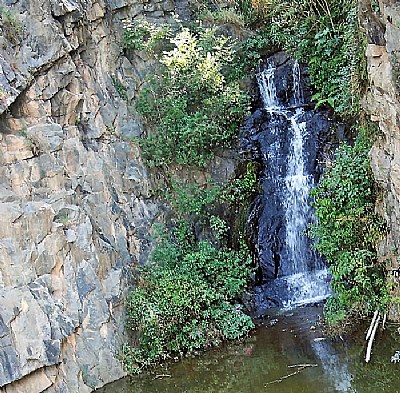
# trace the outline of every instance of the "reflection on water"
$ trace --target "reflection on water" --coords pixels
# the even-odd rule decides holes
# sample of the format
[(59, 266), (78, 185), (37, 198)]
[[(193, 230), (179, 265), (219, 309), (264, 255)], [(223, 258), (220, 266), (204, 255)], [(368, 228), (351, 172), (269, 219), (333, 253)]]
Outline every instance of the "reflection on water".
[(365, 351), (364, 332), (350, 338), (335, 341), (324, 337), (316, 323), (321, 309), (316, 307), (307, 307), (294, 310), (292, 314), (271, 316), (247, 341), (212, 351), (195, 358), (185, 359), (181, 362), (132, 379), (119, 381), (99, 390), (98, 393), (223, 393), (227, 392), (246, 393), (266, 392), (271, 393), (329, 393), (338, 392), (361, 393), (383, 392), (400, 393), (399, 364), (390, 363), (391, 356), (400, 346), (400, 337), (395, 329), (385, 331), (377, 337), (371, 362), (367, 367), (363, 362)]
[(356, 392), (352, 387), (352, 376), (349, 370), (349, 366), (347, 362), (342, 360), (344, 353), (337, 353), (335, 348), (334, 348), (329, 340), (324, 339), (322, 340), (315, 340), (312, 343), (312, 347), (321, 364), (322, 370), (326, 378), (330, 379), (336, 392)]

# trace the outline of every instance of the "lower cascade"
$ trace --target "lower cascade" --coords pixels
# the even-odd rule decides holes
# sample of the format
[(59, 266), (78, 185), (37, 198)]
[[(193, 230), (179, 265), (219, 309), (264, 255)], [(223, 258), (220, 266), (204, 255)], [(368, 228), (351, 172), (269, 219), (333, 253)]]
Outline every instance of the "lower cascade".
[(300, 67), (297, 61), (290, 60), (284, 53), (278, 53), (269, 59), (257, 76), (258, 87), (262, 101), (262, 108), (256, 110), (245, 123), (241, 136), (241, 149), (243, 153), (260, 162), (262, 167), (261, 192), (255, 199), (251, 207), (247, 227), (260, 270), (258, 280), (260, 285), (255, 290), (256, 313), (261, 314), (269, 307), (291, 307), (323, 300), (330, 295), (329, 274), (323, 262), (312, 249), (310, 242), (306, 234), (308, 225), (313, 219), (309, 193), (315, 185), (321, 172), (320, 166), (322, 141), (330, 126), (327, 115), (322, 111), (313, 109), (310, 104), (311, 93), (307, 86), (306, 71)]

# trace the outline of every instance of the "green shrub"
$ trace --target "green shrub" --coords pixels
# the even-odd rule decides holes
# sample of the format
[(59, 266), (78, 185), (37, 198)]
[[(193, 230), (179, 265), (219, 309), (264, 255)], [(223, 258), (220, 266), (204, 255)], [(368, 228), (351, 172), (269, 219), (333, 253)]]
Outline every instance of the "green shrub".
[[(225, 340), (237, 339), (245, 335), (253, 326), (251, 319), (245, 315), (237, 301), (249, 281), (251, 257), (243, 243), (234, 248), (228, 247), (228, 227), (220, 206), (227, 206), (243, 200), (254, 190), (256, 180), (255, 167), (249, 164), (246, 173), (228, 184), (195, 184), (172, 176), (168, 181), (167, 198), (175, 214), (175, 228), (160, 234), (159, 242), (152, 255), (152, 266), (140, 269), (137, 288), (131, 292), (127, 304), (127, 322), (133, 338), (133, 344), (123, 346), (122, 359), (129, 373), (139, 372), (142, 368), (204, 349)], [(167, 173), (172, 165), (184, 172), (183, 166), (206, 167), (217, 149), (230, 146), (235, 139), (238, 128), (248, 110), (249, 96), (241, 91), (232, 63), (235, 53), (235, 42), (211, 29), (197, 28), (196, 33), (180, 27), (176, 34), (161, 32), (147, 23), (135, 24), (125, 31), (125, 47), (134, 50), (145, 50), (157, 56), (156, 43), (164, 39), (170, 46), (159, 56), (160, 66), (159, 72), (147, 81), (137, 100), (137, 109), (147, 122), (149, 132), (147, 137), (140, 141), (144, 158), (150, 166), (167, 166)]]
[(225, 204), (228, 211), (234, 204), (244, 204), (252, 194), (256, 193), (257, 187), (257, 180), (256, 167), (253, 162), (248, 162), (244, 173), (224, 184), (208, 183), (201, 185), (194, 183), (188, 183), (176, 178), (171, 178), (171, 186), (167, 197), (176, 214), (181, 218), (187, 218), (189, 215), (206, 216), (218, 205)]
[(171, 179), (171, 189), (167, 197), (176, 214), (181, 218), (186, 218), (191, 215), (204, 216), (210, 211), (220, 197), (223, 190), (223, 186), (218, 184), (207, 183), (203, 185), (191, 182), (187, 183), (179, 179)]
[(385, 284), (385, 270), (383, 265), (377, 261), (376, 244), (384, 232), (384, 226), (381, 219), (375, 212), (375, 204), (377, 196), (377, 191), (371, 171), (368, 155), (370, 144), (361, 132), (353, 147), (343, 144), (338, 148), (332, 167), (328, 168), (322, 180), (311, 194), (314, 198), (315, 216), (318, 222), (311, 226), (310, 235), (316, 241), (315, 247), (318, 252), (325, 257), (330, 266), (330, 270), (332, 274), (332, 287), (334, 294), (328, 301), (324, 311), (329, 323), (339, 322), (348, 314), (366, 315), (375, 309), (384, 307), (387, 295)]
[(274, 47), (287, 51), (294, 57), (307, 64), (311, 82), (316, 92), (314, 99), (318, 105), (327, 103), (339, 114), (345, 116), (353, 116), (360, 111), (360, 96), (366, 79), (364, 54), (365, 38), (359, 27), (357, 12), (358, 5), (356, 0), (352, 0), (344, 2), (337, 0), (306, 0), (299, 2), (292, 0), (259, 0), (252, 2), (251, 9), (247, 2), (243, 3), (248, 15), (252, 9), (252, 18), (248, 18), (251, 24), (256, 27), (256, 32), (244, 45), (244, 61), (254, 66), (260, 51), (270, 50)]
[(218, 344), (223, 340), (230, 340), (244, 337), (253, 326), (251, 318), (244, 314), (239, 304), (233, 303), (246, 287), (250, 272), (250, 259), (246, 248), (236, 251), (226, 248), (217, 250), (209, 241), (194, 242), (194, 238), (188, 233), (189, 225), (184, 222), (175, 231), (173, 241), (168, 233), (164, 234), (152, 257), (155, 266), (140, 269), (140, 286), (130, 293), (127, 304), (128, 326), (136, 337), (134, 345), (123, 347), (122, 358), (128, 371), (137, 373), (143, 368), (170, 359), (177, 358)]
[(152, 54), (156, 54), (165, 49), (165, 45), (168, 45), (172, 29), (171, 25), (165, 24), (153, 24), (145, 20), (134, 20), (132, 21), (125, 21), (124, 29), (123, 44), (125, 48), (135, 50), (143, 50)]
[(142, 91), (137, 101), (137, 108), (140, 114), (144, 116), (151, 130), (148, 137), (141, 141), (144, 157), (151, 166), (167, 165), (174, 163), (185, 165), (206, 166), (218, 148), (231, 146), (239, 126), (247, 112), (249, 103), (249, 96), (242, 92), (238, 83), (229, 79), (232, 68), (231, 62), (234, 54), (233, 42), (225, 36), (217, 36), (212, 29), (203, 29), (197, 34), (192, 33), (187, 29), (182, 29), (171, 42), (175, 45), (173, 50), (165, 52), (160, 60), (163, 66), (161, 71), (150, 80)]
[(120, 97), (121, 98), (126, 101), (128, 100), (128, 95), (126, 86), (116, 77), (115, 76), (111, 76), (111, 79), (116, 90)]
[(0, 6), (0, 30), (7, 39), (14, 44), (18, 43), (20, 37), (23, 29), (23, 27), (19, 19), (15, 13), (9, 8), (4, 6)]
[(243, 15), (234, 8), (228, 8), (226, 9), (222, 9), (211, 11), (208, 9), (201, 12), (199, 16), (200, 19), (207, 22), (211, 24), (232, 24), (244, 29), (245, 23), (245, 19)]

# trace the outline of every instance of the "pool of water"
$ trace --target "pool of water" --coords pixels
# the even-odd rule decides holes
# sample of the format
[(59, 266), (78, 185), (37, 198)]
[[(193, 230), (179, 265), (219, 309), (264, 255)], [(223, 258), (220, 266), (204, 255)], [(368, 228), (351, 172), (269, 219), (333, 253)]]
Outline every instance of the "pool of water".
[(226, 392), (245, 393), (319, 393), (348, 392), (355, 393), (400, 392), (400, 363), (391, 363), (391, 358), (395, 351), (400, 349), (400, 336), (397, 325), (388, 325), (387, 329), (378, 333), (374, 344), (371, 362), (367, 366), (364, 361), (366, 347), (364, 330), (349, 337), (334, 340), (324, 336), (318, 323), (321, 307), (305, 307), (283, 313), (277, 313), (268, 317), (252, 336), (242, 342), (209, 351), (197, 357), (187, 358), (182, 361), (131, 379), (125, 379), (106, 386), (97, 393), (222, 393)]

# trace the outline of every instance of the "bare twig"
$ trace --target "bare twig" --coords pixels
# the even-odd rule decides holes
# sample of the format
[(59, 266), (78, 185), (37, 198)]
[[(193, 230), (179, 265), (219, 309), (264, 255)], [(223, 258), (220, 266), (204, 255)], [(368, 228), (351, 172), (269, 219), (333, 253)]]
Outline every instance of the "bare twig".
[(385, 312), (383, 319), (382, 326), (382, 330), (384, 330), (385, 329), (385, 325), (387, 317), (387, 315)]
[(158, 374), (160, 375), (156, 375), (153, 379), (153, 380), (165, 378), (171, 378), (171, 375), (169, 374)]
[(325, 9), (329, 17), (333, 32), (335, 31), (335, 28), (332, 17), (329, 6), (326, 0), (323, 0), (323, 1), (325, 5)]
[(265, 387), (272, 384), (277, 383), (283, 382), (284, 380), (289, 378), (293, 376), (298, 374), (303, 371), (307, 368), (312, 367), (316, 367), (319, 365), (315, 364), (306, 364), (302, 365), (297, 365), (287, 366), (290, 367), (298, 367), (298, 369), (296, 371), (284, 376), (283, 376), (280, 378), (267, 383), (264, 385)]
[(296, 365), (289, 365), (288, 368), (302, 367), (306, 368), (307, 367), (316, 367), (319, 365), (317, 364), (298, 364)]

